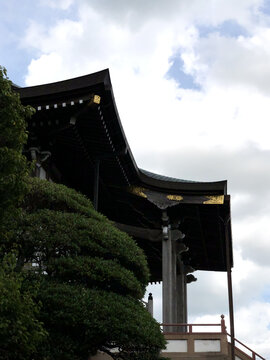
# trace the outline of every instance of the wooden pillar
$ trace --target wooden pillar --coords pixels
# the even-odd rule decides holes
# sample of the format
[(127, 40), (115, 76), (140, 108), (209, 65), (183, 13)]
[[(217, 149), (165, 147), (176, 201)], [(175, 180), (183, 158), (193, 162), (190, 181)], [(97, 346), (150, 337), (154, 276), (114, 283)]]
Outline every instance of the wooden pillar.
[[(169, 223), (169, 219), (165, 211), (162, 216), (163, 224), (162, 258), (162, 276), (163, 316), (163, 323), (168, 324), (187, 323), (187, 279), (186, 281), (187, 268), (184, 264), (181, 257), (181, 253), (188, 251), (188, 247), (181, 241), (183, 234), (178, 230), (171, 230)], [(163, 328), (165, 332), (186, 332), (186, 326), (167, 326)]]
[(226, 258), (227, 274), (228, 292), (229, 308), (230, 322), (231, 342), (231, 360), (235, 360), (235, 337), (234, 318), (234, 312), (233, 299), (232, 280), (231, 269), (230, 252), (230, 248), (228, 232), (228, 226), (230, 221), (230, 217), (228, 217), (224, 223), (225, 232), (226, 252)]
[[(174, 304), (175, 300), (174, 298), (175, 294), (175, 288), (176, 271), (173, 247), (171, 233), (169, 225), (164, 225), (163, 228), (162, 253), (162, 287), (163, 309), (163, 324), (170, 324), (175, 322), (175, 308)], [(172, 332), (174, 328), (168, 326), (163, 328), (165, 332)]]
[[(178, 323), (186, 323), (187, 321), (187, 303), (186, 278), (185, 267), (181, 259), (178, 263), (176, 283), (176, 317), (175, 322)], [(183, 327), (177, 327), (177, 332), (184, 332), (186, 331), (186, 327), (181, 326)], [(178, 259), (179, 261), (179, 256)]]
[[(187, 279), (186, 274), (185, 272), (184, 281), (184, 323), (188, 323), (188, 316), (187, 299)], [(186, 332), (186, 329), (185, 330)]]

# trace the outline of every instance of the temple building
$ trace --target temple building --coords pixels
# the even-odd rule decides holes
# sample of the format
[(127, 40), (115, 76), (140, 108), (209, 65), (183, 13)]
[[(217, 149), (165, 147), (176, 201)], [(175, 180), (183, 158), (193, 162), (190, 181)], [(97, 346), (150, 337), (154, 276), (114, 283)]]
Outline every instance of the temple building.
[[(147, 257), (151, 275), (151, 282), (162, 281), (163, 291), (163, 330), (168, 340), (167, 356), (173, 358), (195, 359), (199, 358), (228, 359), (237, 352), (237, 357), (243, 360), (251, 357), (235, 349), (234, 343), (231, 274), (233, 263), (230, 206), (230, 197), (227, 193), (227, 181), (205, 182), (188, 181), (159, 175), (138, 168), (127, 141), (118, 113), (108, 70), (68, 80), (42, 85), (22, 88), (16, 87), (23, 104), (33, 106), (37, 111), (28, 124), (29, 137), (25, 153), (31, 159), (36, 160), (35, 176), (64, 184), (81, 192), (91, 199), (96, 209), (108, 217), (120, 229), (132, 236), (144, 251)], [(223, 317), (221, 323), (221, 331), (213, 335), (201, 334), (197, 336), (188, 324), (187, 295), (188, 283), (196, 280), (194, 270), (218, 271), (227, 272), (229, 296), (232, 347), (228, 341)], [(251, 356), (259, 356), (253, 351)]]

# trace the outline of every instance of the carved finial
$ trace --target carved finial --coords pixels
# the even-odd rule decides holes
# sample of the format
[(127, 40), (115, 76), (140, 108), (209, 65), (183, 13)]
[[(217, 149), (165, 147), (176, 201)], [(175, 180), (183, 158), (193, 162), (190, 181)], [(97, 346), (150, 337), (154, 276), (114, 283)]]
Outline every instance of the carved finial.
[(226, 327), (224, 317), (225, 317), (222, 313), (221, 318), (221, 329), (222, 333), (226, 333)]
[(180, 255), (184, 252), (187, 252), (189, 249), (190, 248), (183, 243), (181, 243), (177, 246), (177, 251), (179, 256)]

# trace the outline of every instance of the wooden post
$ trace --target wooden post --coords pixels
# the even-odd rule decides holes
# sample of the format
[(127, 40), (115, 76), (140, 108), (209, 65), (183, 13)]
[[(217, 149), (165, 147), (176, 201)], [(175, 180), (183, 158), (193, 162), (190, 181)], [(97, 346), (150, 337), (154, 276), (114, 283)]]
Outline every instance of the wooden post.
[[(174, 301), (173, 297), (174, 295), (173, 286), (174, 288), (175, 271), (174, 267), (172, 242), (169, 220), (165, 211), (162, 218), (164, 223), (163, 228), (162, 253), (162, 289), (163, 311), (163, 323), (170, 324), (174, 322)], [(172, 332), (174, 327), (165, 326), (164, 328), (164, 332)]]
[(227, 275), (228, 290), (229, 306), (230, 323), (231, 341), (231, 360), (235, 360), (235, 340), (234, 321), (234, 311), (233, 304), (232, 283), (231, 271), (230, 254), (230, 250), (228, 234), (228, 225), (230, 220), (229, 216), (224, 222), (225, 233), (226, 251), (226, 255)]
[[(178, 258), (179, 262), (178, 265), (178, 271), (176, 281), (176, 295), (175, 293), (176, 302), (175, 307), (176, 305), (176, 323), (187, 323), (187, 311), (186, 290), (186, 280), (185, 267), (181, 259), (181, 255), (179, 255)], [(177, 327), (176, 331), (179, 332), (186, 332), (186, 327), (182, 326), (181, 327)]]
[(224, 315), (221, 315), (221, 331), (222, 333), (226, 333), (226, 328), (225, 324)]

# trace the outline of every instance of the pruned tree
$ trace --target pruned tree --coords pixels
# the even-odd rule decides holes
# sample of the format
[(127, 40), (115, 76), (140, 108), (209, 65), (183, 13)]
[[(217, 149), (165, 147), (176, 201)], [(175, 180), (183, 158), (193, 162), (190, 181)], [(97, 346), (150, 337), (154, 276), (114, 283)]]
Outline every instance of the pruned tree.
[(12, 84), (8, 77), (5, 69), (0, 66), (0, 228), (2, 241), (8, 236), (10, 225), (5, 229), (4, 224), (16, 215), (20, 203), (27, 189), (27, 184), (26, 180), (29, 169), (26, 158), (22, 154), (23, 147), (27, 140), (26, 125), (26, 121), (27, 117), (31, 116), (33, 112), (32, 108), (28, 106), (26, 107), (21, 104), (18, 94), (12, 91)]
[(16, 253), (11, 253), (5, 255), (1, 262), (0, 271), (0, 356), (1, 360), (20, 360), (31, 359), (38, 351), (39, 346), (46, 336), (46, 332), (43, 328), (42, 323), (36, 319), (39, 313), (40, 305), (32, 299), (38, 289), (31, 285), (27, 289), (23, 289), (24, 283), (24, 273), (16, 271)]
[[(18, 241), (20, 241), (19, 261), (22, 267), (29, 268), (28, 274), (30, 282), (38, 281), (41, 285), (37, 296), (43, 305), (39, 318), (44, 324), (49, 336), (41, 351), (40, 355), (47, 359), (86, 359), (101, 349), (116, 358), (129, 359), (158, 359), (160, 350), (164, 347), (165, 341), (160, 331), (159, 325), (149, 314), (140, 300), (143, 297), (149, 276), (146, 258), (143, 252), (129, 236), (115, 228), (107, 218), (96, 212), (88, 199), (75, 191), (64, 186), (37, 179), (30, 179), (30, 190), (23, 203), (24, 212), (18, 225)], [(116, 348), (117, 352), (111, 351)]]
[(34, 300), (35, 291), (33, 287), (24, 288), (24, 272), (18, 272), (17, 265), (17, 253), (13, 251), (20, 245), (13, 239), (17, 233), (16, 223), (20, 215), (20, 210), (19, 206), (28, 188), (27, 182), (29, 166), (25, 158), (22, 154), (23, 146), (27, 139), (25, 119), (33, 113), (31, 108), (22, 106), (18, 94), (12, 91), (12, 85), (7, 76), (6, 70), (0, 66), (0, 359), (9, 360), (31, 359), (37, 352), (40, 344), (46, 335), (41, 323), (36, 318), (40, 307)]

